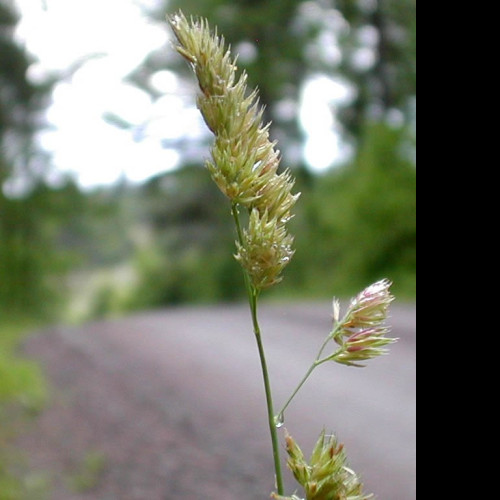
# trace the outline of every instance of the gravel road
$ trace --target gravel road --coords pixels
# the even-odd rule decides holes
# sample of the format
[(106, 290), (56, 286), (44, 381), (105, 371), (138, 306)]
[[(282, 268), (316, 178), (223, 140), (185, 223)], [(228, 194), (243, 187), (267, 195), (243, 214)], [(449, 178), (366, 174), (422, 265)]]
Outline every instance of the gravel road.
[[(31, 337), (24, 346), (27, 354), (41, 363), (53, 388), (53, 397), (42, 414), (19, 439), (18, 446), (36, 470), (43, 471), (51, 478), (52, 489), (51, 500), (264, 500), (273, 489), (273, 473), (260, 368), (246, 306), (237, 305), (201, 308), (177, 308), (141, 314), (123, 319), (91, 323), (80, 327), (55, 327)], [(393, 335), (400, 338), (390, 355), (370, 362), (364, 370), (332, 364), (319, 367), (287, 412), (285, 426), (308, 454), (321, 430), (335, 431), (347, 448), (351, 466), (363, 476), (368, 491), (374, 492), (379, 500), (414, 500), (416, 496), (415, 462), (416, 394), (416, 311), (413, 305), (395, 304), (392, 310)], [(276, 404), (283, 403), (311, 362), (331, 325), (331, 306), (326, 303), (263, 306), (260, 314)], [(100, 466), (92, 470), (90, 457), (99, 457)], [(290, 479), (288, 491), (293, 492), (296, 484)], [(84, 476), (86, 481), (75, 481)]]

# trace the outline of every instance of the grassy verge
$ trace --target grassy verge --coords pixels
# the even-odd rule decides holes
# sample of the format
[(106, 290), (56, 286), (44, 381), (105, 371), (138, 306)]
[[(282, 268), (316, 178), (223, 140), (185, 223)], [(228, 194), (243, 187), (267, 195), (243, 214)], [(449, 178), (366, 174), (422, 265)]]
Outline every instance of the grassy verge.
[(35, 415), (42, 409), (47, 396), (47, 387), (39, 366), (35, 363), (23, 358), (18, 351), (19, 344), (26, 334), (34, 328), (37, 323), (30, 321), (6, 320), (2, 318), (0, 322), (0, 500), (23, 500), (29, 498), (43, 498), (44, 482), (23, 470), (23, 459), (11, 448), (11, 441), (30, 417)]

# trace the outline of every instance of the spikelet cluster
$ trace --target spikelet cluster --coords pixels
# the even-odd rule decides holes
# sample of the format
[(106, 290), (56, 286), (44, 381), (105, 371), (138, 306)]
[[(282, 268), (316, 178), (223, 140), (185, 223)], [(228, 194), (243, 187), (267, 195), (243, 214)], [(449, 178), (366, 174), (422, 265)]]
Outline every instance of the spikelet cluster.
[[(373, 499), (372, 495), (363, 494), (363, 485), (356, 473), (347, 466), (347, 460), (343, 445), (338, 443), (337, 439), (334, 435), (327, 436), (323, 430), (318, 440), (309, 461), (305, 459), (303, 452), (293, 438), (287, 432), (286, 437), (287, 452), (289, 457), (287, 464), (297, 481), (304, 489), (306, 500), (366, 500)], [(273, 496), (276, 500), (300, 500), (296, 496), (288, 497)]]
[(243, 71), (238, 78), (236, 62), (232, 57), (223, 37), (211, 31), (206, 20), (194, 19), (188, 20), (181, 12), (168, 19), (179, 43), (176, 49), (192, 66), (200, 87), (197, 103), (207, 125), (216, 137), (207, 166), (213, 179), (223, 193), (230, 199), (233, 207), (244, 207), (249, 213), (249, 224), (237, 245), (237, 259), (248, 273), (254, 287), (259, 290), (280, 282), (282, 270), (293, 256), (292, 244), (293, 238), (287, 233), (286, 224), (292, 216), (292, 209), (300, 195), (292, 194), (294, 183), (289, 170), (279, 173), (280, 155), (275, 143), (270, 141), (269, 124), (263, 124), (264, 109), (260, 105), (257, 91), (249, 92), (247, 86), (247, 74)]
[[(385, 325), (390, 304), (394, 301), (394, 297), (389, 290), (392, 282), (385, 280), (381, 280), (369, 286), (351, 300), (349, 308), (344, 318), (338, 324), (333, 338), (342, 348), (331, 358), (339, 363), (352, 366), (363, 366), (358, 363), (387, 353), (386, 346), (397, 340), (386, 336), (390, 332), (390, 328)], [(337, 322), (340, 314), (338, 301), (334, 301), (334, 317)]]

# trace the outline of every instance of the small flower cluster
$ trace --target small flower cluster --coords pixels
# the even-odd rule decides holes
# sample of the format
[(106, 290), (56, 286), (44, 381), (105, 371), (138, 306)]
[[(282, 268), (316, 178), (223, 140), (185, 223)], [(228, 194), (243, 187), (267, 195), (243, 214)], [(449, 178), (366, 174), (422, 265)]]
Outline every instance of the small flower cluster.
[(292, 246), (294, 238), (287, 234), (284, 225), (279, 223), (276, 218), (271, 218), (266, 211), (261, 217), (257, 209), (253, 209), (250, 216), (249, 228), (243, 232), (243, 244), (237, 242), (238, 251), (236, 258), (252, 278), (253, 285), (258, 289), (264, 289), (278, 282), (283, 269), (289, 262), (293, 254)]
[(394, 298), (389, 290), (391, 282), (387, 280), (382, 280), (368, 287), (351, 301), (348, 311), (344, 318), (339, 323), (339, 307), (338, 302), (334, 300), (334, 320), (338, 323), (331, 336), (342, 348), (331, 358), (339, 363), (354, 366), (363, 366), (356, 363), (385, 354), (387, 350), (383, 348), (397, 340), (386, 337), (390, 330), (384, 323), (388, 315), (388, 309)]
[(247, 272), (257, 291), (281, 281), (281, 272), (291, 259), (294, 253), (292, 249), (293, 238), (287, 233), (286, 224), (292, 216), (291, 211), (299, 196), (292, 194), (294, 184), (289, 171), (278, 173), (281, 155), (269, 138), (269, 125), (262, 125), (263, 109), (260, 105), (257, 91), (248, 93), (246, 72), (237, 78), (237, 67), (223, 38), (210, 31), (207, 20), (188, 20), (181, 12), (168, 19), (179, 42), (177, 50), (191, 64), (198, 80), (201, 92), (198, 97), (198, 106), (208, 127), (215, 135), (211, 161), (207, 161), (207, 167), (214, 181), (235, 207), (240, 206), (247, 209), (249, 216), (249, 227), (240, 236), (236, 258)]
[[(355, 472), (346, 466), (347, 460), (343, 445), (339, 443), (334, 435), (327, 436), (323, 430), (318, 440), (308, 464), (301, 449), (290, 435), (286, 433), (286, 444), (289, 457), (287, 464), (298, 482), (304, 489), (307, 500), (369, 500), (374, 496), (363, 494), (363, 485)], [(273, 496), (278, 500), (299, 500), (297, 496), (287, 497)]]

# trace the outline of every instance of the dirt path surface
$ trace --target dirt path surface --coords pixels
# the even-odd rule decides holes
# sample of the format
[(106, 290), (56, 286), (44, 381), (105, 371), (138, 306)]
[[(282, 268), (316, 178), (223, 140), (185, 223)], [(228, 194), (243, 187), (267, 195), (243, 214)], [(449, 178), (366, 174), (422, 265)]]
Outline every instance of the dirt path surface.
[[(210, 308), (177, 308), (114, 321), (98, 322), (75, 328), (57, 327), (30, 338), (24, 347), (28, 355), (41, 362), (55, 393), (49, 405), (19, 441), (19, 449), (25, 452), (34, 468), (48, 472), (53, 485), (51, 500), (265, 500), (273, 489), (273, 473), (260, 368), (246, 306), (233, 306)], [(394, 335), (402, 339), (392, 349), (391, 355), (371, 362), (367, 368), (359, 369), (333, 365), (320, 367), (287, 412), (285, 425), (308, 454), (321, 429), (334, 430), (345, 444), (352, 467), (363, 475), (368, 491), (373, 491), (379, 500), (415, 500), (415, 307), (395, 304), (392, 321)], [(313, 359), (325, 335), (330, 331), (330, 307), (328, 303), (262, 307), (262, 326), (277, 406), (285, 400)], [(91, 457), (99, 457), (100, 466), (93, 469)], [(288, 491), (293, 492), (296, 484), (290, 480)]]

